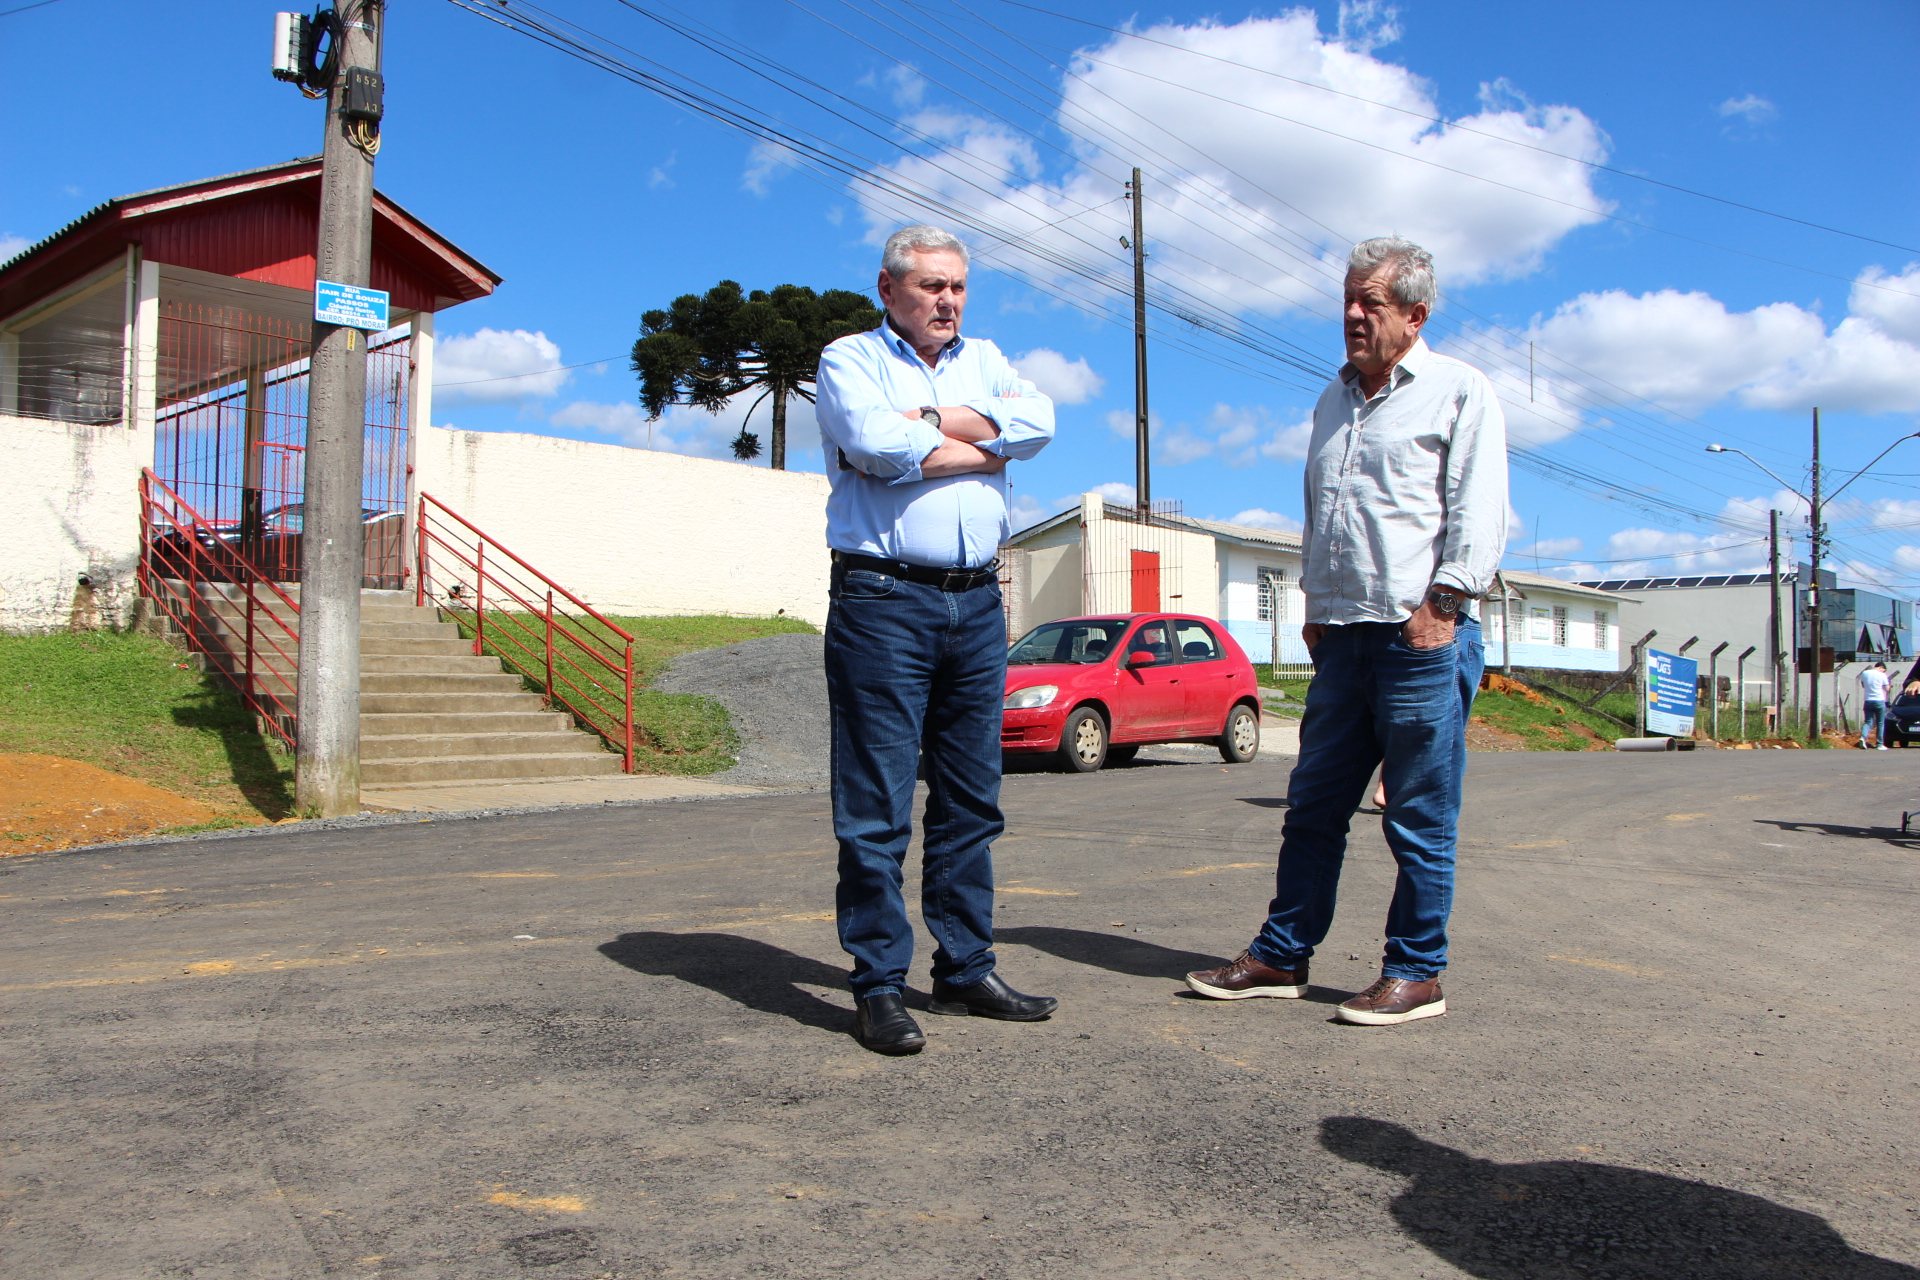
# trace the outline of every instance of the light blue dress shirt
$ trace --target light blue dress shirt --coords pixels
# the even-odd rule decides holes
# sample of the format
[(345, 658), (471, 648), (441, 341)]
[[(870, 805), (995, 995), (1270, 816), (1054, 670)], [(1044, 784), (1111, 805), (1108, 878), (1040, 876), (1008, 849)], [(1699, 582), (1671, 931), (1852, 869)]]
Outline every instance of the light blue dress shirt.
[(831, 489), (827, 507), (827, 540), (831, 549), (941, 568), (980, 568), (991, 562), (1010, 531), (1007, 471), (925, 479), (920, 464), (944, 440), (937, 428), (902, 413), (923, 406), (966, 406), (994, 422), (1000, 434), (977, 447), (1012, 460), (1033, 457), (1054, 437), (1053, 402), (1018, 373), (992, 341), (956, 336), (930, 367), (885, 320), (877, 329), (841, 339), (824, 349), (818, 371), (816, 411)]

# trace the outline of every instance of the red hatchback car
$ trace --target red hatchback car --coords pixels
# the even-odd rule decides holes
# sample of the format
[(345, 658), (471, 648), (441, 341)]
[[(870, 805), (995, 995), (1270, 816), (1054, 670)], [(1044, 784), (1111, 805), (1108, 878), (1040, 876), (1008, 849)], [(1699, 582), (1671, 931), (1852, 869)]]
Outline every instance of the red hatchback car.
[(1213, 742), (1228, 762), (1246, 762), (1257, 755), (1260, 733), (1260, 706), (1254, 671), (1245, 653), (1217, 621), (1187, 615), (1155, 613), (1068, 618), (1041, 624), (1013, 645), (1009, 653), (1001, 746), (1006, 753), (1057, 753), (1070, 771), (1093, 772), (1107, 762), (1131, 760), (1141, 745), (1172, 742)]

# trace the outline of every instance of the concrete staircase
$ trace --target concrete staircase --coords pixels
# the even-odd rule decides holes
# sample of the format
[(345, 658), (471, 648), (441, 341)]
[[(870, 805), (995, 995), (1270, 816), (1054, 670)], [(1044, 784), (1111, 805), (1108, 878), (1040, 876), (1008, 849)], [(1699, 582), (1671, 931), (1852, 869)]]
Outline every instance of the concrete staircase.
[[(506, 671), (496, 657), (476, 656), (453, 622), (443, 621), (435, 609), (415, 606), (411, 593), (367, 590), (361, 596), (360, 731), (362, 787), (375, 789), (430, 784), (525, 781), (619, 774), (621, 761), (597, 735), (577, 729), (566, 712), (546, 710), (539, 694), (527, 691), (520, 677)], [(231, 620), (244, 612), (235, 587), (203, 586), (202, 607)], [(208, 654), (208, 666), (232, 666), (233, 659), (217, 652)], [(271, 678), (263, 660), (256, 659), (257, 678)], [(233, 628), (200, 626), (203, 635)], [(288, 586), (287, 593), (298, 600), (298, 586)]]

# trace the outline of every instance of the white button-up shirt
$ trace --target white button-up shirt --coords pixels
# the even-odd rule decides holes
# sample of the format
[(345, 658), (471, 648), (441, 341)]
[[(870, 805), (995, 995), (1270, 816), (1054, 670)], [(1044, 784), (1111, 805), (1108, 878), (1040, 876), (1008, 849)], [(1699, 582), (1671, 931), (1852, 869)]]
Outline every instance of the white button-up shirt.
[(924, 406), (966, 406), (995, 422), (1000, 434), (977, 447), (1012, 460), (1031, 458), (1052, 439), (1055, 427), (1053, 402), (1019, 374), (994, 344), (984, 339), (955, 337), (930, 367), (885, 320), (878, 329), (838, 340), (824, 350), (818, 372), (816, 410), (831, 488), (827, 508), (827, 542), (832, 549), (942, 568), (980, 568), (991, 562), (1010, 531), (1007, 472), (924, 478), (920, 464), (944, 439), (939, 430), (902, 412)]
[(1304, 479), (1303, 589), (1308, 623), (1403, 622), (1418, 608), (1432, 585), (1449, 586), (1474, 598), (1489, 591), (1504, 550), (1507, 529), (1508, 479), (1504, 417), (1488, 378), (1468, 364), (1434, 352), (1418, 338), (1377, 395), (1365, 397), (1357, 370), (1346, 364), (1316, 403)]

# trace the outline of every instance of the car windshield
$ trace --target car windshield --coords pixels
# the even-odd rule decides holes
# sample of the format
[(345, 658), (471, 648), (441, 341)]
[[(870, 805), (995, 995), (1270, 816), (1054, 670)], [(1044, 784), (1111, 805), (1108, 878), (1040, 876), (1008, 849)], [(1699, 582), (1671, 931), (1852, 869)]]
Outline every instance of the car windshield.
[(1101, 661), (1111, 654), (1127, 627), (1126, 619), (1076, 619), (1048, 623), (1036, 628), (1018, 641), (1009, 652), (1009, 665), (1026, 665), (1050, 663), (1094, 664)]

